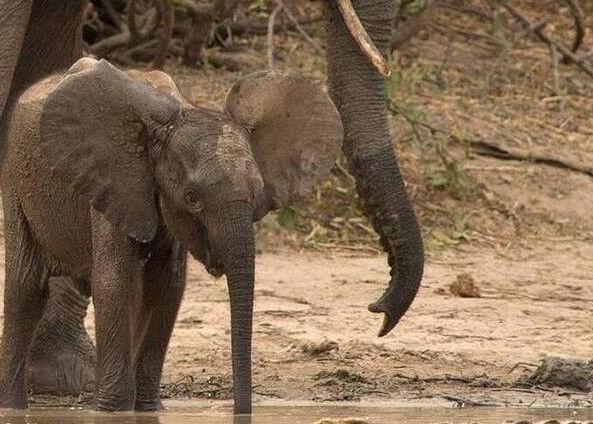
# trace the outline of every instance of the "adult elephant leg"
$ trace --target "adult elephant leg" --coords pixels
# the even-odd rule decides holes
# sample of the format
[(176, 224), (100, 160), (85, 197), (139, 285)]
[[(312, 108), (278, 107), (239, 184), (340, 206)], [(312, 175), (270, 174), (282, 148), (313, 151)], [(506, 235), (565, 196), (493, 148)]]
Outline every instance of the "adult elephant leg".
[(2, 116), (4, 108), (8, 99), (13, 76), (25, 35), (33, 1), (29, 0), (18, 1), (12, 0), (0, 0), (0, 27), (3, 31), (0, 35), (0, 116)]
[[(81, 28), (82, 14), (87, 0), (16, 0), (0, 0), (0, 26), (2, 30), (0, 36), (0, 107), (2, 134), (6, 130), (11, 108), (22, 91), (38, 80), (68, 67), (82, 56), (82, 39)], [(3, 135), (0, 145), (0, 160), (3, 160), (7, 145), (7, 141)]]
[(3, 180), (2, 201), (3, 199), (6, 257), (4, 300), (4, 318), (0, 351), (0, 408), (26, 409), (27, 405), (27, 390), (25, 379), (26, 354), (44, 306), (44, 292), (49, 275), (49, 270), (42, 260), (14, 191)]
[[(67, 68), (76, 60), (82, 56), (81, 23), (82, 12), (86, 2), (82, 0), (32, 0), (28, 1), (0, 0), (0, 100), (1, 130), (6, 130), (10, 110), (21, 92), (34, 82), (59, 70)], [(94, 351), (89, 337), (85, 331), (83, 321), (88, 303), (88, 298), (82, 295), (69, 278), (52, 282), (46, 311), (40, 322), (32, 343), (31, 356), (32, 361), (28, 369), (31, 384), (34, 388), (43, 392), (78, 393), (82, 389), (92, 388), (94, 377)], [(8, 142), (2, 135), (0, 142), (0, 162), (4, 157)], [(60, 377), (53, 381), (51, 377)]]
[[(328, 53), (329, 79), (332, 96), (341, 114), (345, 132), (344, 151), (357, 182), (357, 189), (364, 202), (365, 208), (388, 256), (391, 275), (389, 286), (383, 296), (368, 308), (373, 312), (386, 314), (379, 336), (383, 336), (393, 329), (413, 301), (421, 282), (423, 270), (423, 249), (420, 230), (400, 172), (393, 147), (389, 129), (384, 97), (384, 81), (361, 50), (348, 30), (340, 13), (337, 2), (325, 2), (328, 31)], [(387, 54), (392, 32), (393, 0), (353, 0), (352, 4), (366, 31), (380, 52)]]
[(83, 391), (92, 391), (94, 386), (95, 348), (84, 327), (84, 320), (89, 302), (88, 297), (80, 292), (88, 283), (82, 281), (76, 282), (66, 277), (59, 277), (50, 279), (48, 301), (32, 342), (29, 353), (28, 368), (28, 379), (34, 393), (43, 393), (76, 395)]

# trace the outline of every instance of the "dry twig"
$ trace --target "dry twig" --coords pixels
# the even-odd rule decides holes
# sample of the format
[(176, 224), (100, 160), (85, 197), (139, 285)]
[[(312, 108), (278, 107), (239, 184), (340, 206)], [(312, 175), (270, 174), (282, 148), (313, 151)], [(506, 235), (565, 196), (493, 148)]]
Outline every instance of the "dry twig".
[(162, 0), (163, 4), (162, 3), (163, 9), (162, 18), (163, 26), (160, 39), (161, 38), (157, 52), (152, 65), (156, 69), (162, 69), (164, 66), (173, 32), (174, 21), (173, 4), (173, 0)]
[[(120, 16), (116, 11), (112, 5), (110, 0), (101, 0), (101, 3), (106, 12), (113, 22), (118, 30), (122, 31), (124, 27)], [(88, 4), (92, 6), (92, 2), (88, 2), (90, 3)]]
[(283, 3), (281, 1), (277, 2), (277, 3), (269, 17), (268, 26), (267, 38), (268, 52), (268, 66), (271, 70), (275, 68), (274, 50), (274, 39), (273, 41), (275, 22), (278, 14), (282, 11), (284, 7)]
[(545, 43), (551, 48), (555, 48), (563, 57), (576, 65), (584, 72), (588, 75), (593, 78), (593, 67), (583, 58), (578, 56), (569, 49), (553, 40), (544, 32), (547, 22), (534, 23), (522, 14), (515, 8), (509, 4), (508, 0), (500, 0), (499, 2), (502, 7), (510, 13), (513, 17), (521, 26), (526, 31), (536, 36), (536, 38)]
[[(388, 106), (392, 113), (401, 115), (408, 123), (414, 132), (416, 137), (421, 137), (419, 127), (429, 131), (431, 135), (440, 134), (444, 135), (451, 141), (465, 145), (469, 145), (474, 153), (483, 156), (494, 157), (499, 159), (508, 160), (528, 161), (558, 168), (565, 169), (584, 174), (593, 177), (593, 166), (589, 166), (581, 164), (571, 159), (567, 158), (556, 157), (548, 154), (532, 152), (519, 148), (514, 148), (500, 145), (494, 142), (480, 139), (480, 140), (461, 138), (446, 130), (434, 126), (426, 122), (417, 120), (395, 105), (391, 104)], [(441, 158), (446, 163), (447, 158), (443, 155)], [(444, 152), (437, 150), (437, 154), (442, 155)]]
[(299, 22), (296, 18), (292, 13), (289, 8), (285, 6), (283, 0), (278, 0), (279, 4), (282, 4), (284, 14), (293, 25), (296, 30), (314, 49), (318, 54), (324, 54), (323, 50), (311, 37), (302, 27)]
[[(132, 18), (128, 16), (129, 23), (124, 26), (124, 31), (102, 40), (94, 44), (89, 48), (89, 52), (100, 57), (103, 57), (122, 47), (127, 47), (132, 48), (145, 41), (157, 30), (161, 17), (156, 7), (151, 7), (142, 17), (143, 24), (141, 28), (137, 28), (137, 22), (136, 17)], [(128, 7), (135, 10), (134, 1), (132, 0)]]
[[(585, 18), (584, 13), (578, 1), (579, 0), (564, 0), (569, 7), (574, 18), (575, 24), (575, 36), (571, 50), (574, 54), (578, 51), (583, 42), (584, 38), (586, 34), (584, 22)], [(563, 63), (570, 63), (571, 60), (565, 56), (563, 59)]]

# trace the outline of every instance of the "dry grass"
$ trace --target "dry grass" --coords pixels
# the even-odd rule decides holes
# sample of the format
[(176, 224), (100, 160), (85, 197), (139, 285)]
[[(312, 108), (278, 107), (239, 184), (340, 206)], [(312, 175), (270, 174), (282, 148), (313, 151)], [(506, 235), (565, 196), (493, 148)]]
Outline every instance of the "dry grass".
[[(534, 153), (550, 155), (582, 164), (593, 163), (593, 81), (574, 66), (559, 64), (556, 78), (547, 46), (531, 38), (505, 13), (496, 14), (494, 19), (487, 20), (477, 14), (458, 11), (441, 5), (432, 15), (427, 28), (393, 58), (396, 70), (387, 85), (389, 99), (401, 113), (392, 119), (394, 140), (409, 190), (421, 221), (429, 254), (467, 243), (483, 243), (491, 245), (502, 253), (511, 245), (530, 238), (590, 237), (593, 226), (589, 220), (573, 216), (578, 205), (559, 206), (553, 201), (568, 196), (572, 188), (566, 171), (527, 162), (504, 161), (478, 156), (467, 141), (475, 140)], [(319, 186), (314, 194), (302, 202), (268, 217), (259, 226), (259, 245), (264, 251), (288, 245), (298, 248), (333, 249), (374, 253), (380, 251), (376, 236), (364, 215), (351, 178), (341, 158), (328, 179)], [(169, 64), (169, 68), (190, 92), (190, 97), (209, 105), (221, 105), (227, 87), (242, 74), (254, 70), (249, 67), (238, 73), (206, 68), (203, 79), (196, 80), (193, 72)], [(277, 61), (280, 66), (299, 70), (324, 79), (325, 61), (304, 40), (294, 34), (282, 34), (275, 37)], [(547, 17), (552, 21), (547, 30), (557, 39), (572, 43), (572, 20), (568, 9), (556, 0), (523, 0), (514, 4), (534, 21)], [(237, 40), (255, 56), (266, 57), (265, 37), (253, 37), (246, 40)], [(458, 4), (479, 8), (483, 0), (464, 2), (443, 0), (442, 4)], [(584, 52), (593, 48), (593, 35), (590, 31), (583, 45)], [(323, 32), (323, 26), (308, 28), (317, 37)], [(532, 193), (540, 193), (542, 198), (533, 200)], [(591, 28), (593, 16), (590, 12), (587, 24)], [(418, 123), (413, 129), (409, 121)]]

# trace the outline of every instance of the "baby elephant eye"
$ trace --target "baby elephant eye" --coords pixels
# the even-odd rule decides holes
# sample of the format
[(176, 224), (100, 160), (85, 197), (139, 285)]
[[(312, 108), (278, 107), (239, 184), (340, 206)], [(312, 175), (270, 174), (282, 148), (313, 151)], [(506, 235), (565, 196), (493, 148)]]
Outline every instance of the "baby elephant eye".
[(189, 207), (195, 212), (199, 212), (203, 210), (204, 209), (204, 205), (203, 201), (201, 201), (197, 192), (193, 191), (188, 191), (184, 196), (184, 200), (188, 207)]

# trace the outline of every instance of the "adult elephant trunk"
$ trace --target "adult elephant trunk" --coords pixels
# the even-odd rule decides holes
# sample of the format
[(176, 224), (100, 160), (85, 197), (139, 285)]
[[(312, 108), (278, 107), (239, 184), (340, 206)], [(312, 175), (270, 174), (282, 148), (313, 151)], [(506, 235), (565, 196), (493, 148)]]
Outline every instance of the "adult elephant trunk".
[[(386, 314), (379, 336), (383, 336), (391, 331), (410, 306), (420, 286), (423, 270), (423, 248), (420, 230), (398, 166), (390, 135), (385, 104), (384, 81), (349, 32), (336, 1), (324, 2), (327, 21), (329, 82), (332, 96), (342, 118), (345, 134), (343, 150), (349, 162), (350, 168), (357, 181), (357, 188), (369, 216), (387, 254), (391, 273), (391, 280), (388, 288), (381, 298), (369, 306), (369, 311)], [(394, 9), (392, 0), (352, 0), (352, 6), (370, 38), (381, 53), (387, 54), (391, 37)]]
[(252, 329), (254, 293), (255, 248), (252, 210), (245, 204), (234, 204), (228, 206), (225, 215), (217, 219), (213, 225), (209, 225), (209, 238), (216, 254), (222, 261), (228, 284), (231, 316), (232, 362), (234, 386), (234, 414), (251, 414), (252, 386), (251, 365)]

